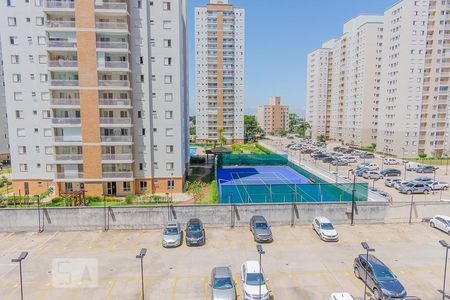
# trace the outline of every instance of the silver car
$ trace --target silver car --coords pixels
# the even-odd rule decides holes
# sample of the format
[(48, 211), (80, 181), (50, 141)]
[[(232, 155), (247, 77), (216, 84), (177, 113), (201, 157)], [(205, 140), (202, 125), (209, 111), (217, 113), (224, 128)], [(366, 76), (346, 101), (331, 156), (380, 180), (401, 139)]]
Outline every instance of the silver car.
[(182, 233), (180, 225), (178, 221), (174, 220), (175, 221), (169, 221), (164, 230), (162, 243), (164, 248), (165, 247), (167, 248), (172, 247), (176, 247), (180, 245), (182, 240)]
[(253, 216), (250, 221), (250, 230), (253, 234), (255, 242), (272, 242), (273, 240), (272, 233), (269, 225), (265, 218), (263, 216), (257, 215), (258, 216)]
[(230, 268), (226, 267), (215, 267), (211, 273), (211, 280), (209, 285), (210, 287), (210, 300), (236, 300), (237, 298), (236, 287), (232, 275)]

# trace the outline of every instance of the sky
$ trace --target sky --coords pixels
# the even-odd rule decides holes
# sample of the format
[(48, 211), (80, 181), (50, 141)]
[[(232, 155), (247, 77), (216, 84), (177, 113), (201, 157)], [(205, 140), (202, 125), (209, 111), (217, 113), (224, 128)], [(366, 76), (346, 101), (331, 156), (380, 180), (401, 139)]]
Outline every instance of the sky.
[[(320, 47), (324, 41), (341, 35), (343, 24), (351, 18), (361, 14), (383, 14), (384, 10), (399, 0), (233, 0), (229, 0), (229, 4), (246, 9), (245, 32), (245, 49), (244, 108), (246, 114), (254, 114), (258, 105), (267, 104), (269, 96), (281, 96), (283, 104), (289, 105), (291, 111), (304, 115), (306, 92), (306, 68), (307, 54)], [(190, 114), (195, 116), (195, 79), (194, 6), (205, 6), (210, 0), (188, 0), (189, 64), (189, 74)]]

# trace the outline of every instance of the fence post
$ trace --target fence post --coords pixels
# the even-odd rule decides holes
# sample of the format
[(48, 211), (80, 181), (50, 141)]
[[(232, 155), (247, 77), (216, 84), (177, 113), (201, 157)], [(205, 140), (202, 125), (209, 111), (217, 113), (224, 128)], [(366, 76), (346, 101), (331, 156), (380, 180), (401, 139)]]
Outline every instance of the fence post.
[(411, 193), (410, 209), (409, 218), (409, 224), (413, 223), (412, 222), (412, 217), (413, 203), (414, 199), (413, 195), (415, 194)]

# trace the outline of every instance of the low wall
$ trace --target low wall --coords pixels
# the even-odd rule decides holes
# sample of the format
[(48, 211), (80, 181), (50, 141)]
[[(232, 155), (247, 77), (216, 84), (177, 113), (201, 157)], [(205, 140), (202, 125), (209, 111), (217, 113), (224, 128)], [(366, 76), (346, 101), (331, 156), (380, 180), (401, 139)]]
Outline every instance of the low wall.
[[(281, 204), (251, 204), (223, 205), (178, 205), (169, 207), (165, 206), (132, 206), (110, 207), (105, 209), (101, 207), (50, 208), (36, 209), (20, 209), (14, 208), (0, 209), (0, 231), (38, 231), (39, 225), (46, 231), (95, 230), (105, 229), (105, 224), (108, 229), (145, 229), (160, 228), (167, 222), (168, 218), (178, 219), (183, 225), (191, 218), (195, 217), (200, 218), (207, 227), (234, 226), (247, 226), (251, 217), (255, 215), (264, 215), (272, 225), (309, 224), (315, 216), (326, 216), (336, 224), (345, 224), (350, 222), (351, 203), (285, 203)], [(356, 204), (355, 223), (384, 223), (388, 208), (387, 203), (362, 202)]]

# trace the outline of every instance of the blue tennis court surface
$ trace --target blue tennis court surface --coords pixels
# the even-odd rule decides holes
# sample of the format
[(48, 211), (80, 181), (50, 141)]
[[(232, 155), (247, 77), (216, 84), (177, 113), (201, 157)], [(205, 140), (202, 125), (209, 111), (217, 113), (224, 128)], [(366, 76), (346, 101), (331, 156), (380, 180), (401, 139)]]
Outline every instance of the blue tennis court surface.
[(255, 185), (262, 184), (309, 184), (309, 179), (289, 167), (285, 166), (247, 166), (245, 167), (226, 167), (217, 169), (217, 176), (220, 185), (228, 185), (251, 184)]

